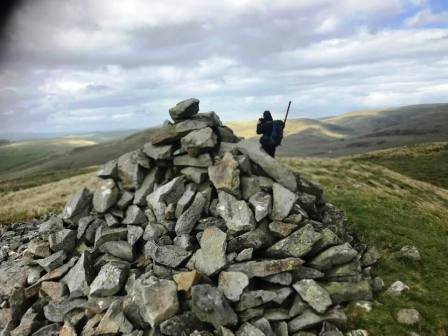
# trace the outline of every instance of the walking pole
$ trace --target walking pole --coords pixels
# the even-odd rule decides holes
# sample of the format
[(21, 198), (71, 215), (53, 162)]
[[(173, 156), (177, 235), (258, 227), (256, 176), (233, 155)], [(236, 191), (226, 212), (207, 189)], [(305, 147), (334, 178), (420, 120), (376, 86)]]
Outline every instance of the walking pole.
[(284, 121), (283, 127), (285, 127), (289, 112), (291, 104), (291, 101), (289, 101), (289, 102), (286, 115)]

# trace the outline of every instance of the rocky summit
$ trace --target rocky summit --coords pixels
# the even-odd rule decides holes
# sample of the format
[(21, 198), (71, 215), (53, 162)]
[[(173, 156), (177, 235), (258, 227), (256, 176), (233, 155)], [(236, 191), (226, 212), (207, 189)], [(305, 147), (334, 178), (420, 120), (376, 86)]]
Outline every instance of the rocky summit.
[(343, 309), (351, 302), (372, 300), (375, 287), (374, 265), (378, 257), (377, 253), (352, 237), (346, 229), (346, 218), (343, 212), (325, 200), (322, 188), (299, 175), (266, 154), (256, 142), (242, 140), (223, 124), (215, 112), (199, 113), (199, 100), (192, 98), (177, 104), (169, 110), (173, 122), (166, 122), (141, 149), (126, 154), (105, 164), (97, 174), (102, 181), (96, 191), (83, 188), (71, 198), (60, 215), (52, 215), (42, 223), (16, 225), (2, 231), (0, 257), (0, 334), (4, 336), (57, 335), (199, 336), (216, 335), (259, 336), (316, 335), (338, 335), (347, 330), (347, 317)]

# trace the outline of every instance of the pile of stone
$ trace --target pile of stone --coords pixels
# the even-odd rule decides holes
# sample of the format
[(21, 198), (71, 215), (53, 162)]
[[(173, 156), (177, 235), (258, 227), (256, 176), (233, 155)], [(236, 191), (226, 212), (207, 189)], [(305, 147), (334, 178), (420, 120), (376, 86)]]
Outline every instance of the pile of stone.
[(53, 217), (39, 226), (39, 232), (30, 241), (21, 259), (10, 265), (15, 271), (13, 278), (1, 291), (0, 327), (5, 335), (204, 335), (273, 336), (296, 335), (340, 335), (347, 322), (344, 306), (351, 302), (369, 300), (380, 279), (372, 277), (372, 266), (378, 258), (376, 251), (356, 242), (346, 231), (345, 214), (324, 199), (322, 188), (294, 173), (260, 149), (257, 143), (242, 141), (213, 113), (199, 113), (198, 99), (187, 99), (169, 110), (173, 123), (167, 122), (142, 149), (129, 153), (105, 164), (97, 174), (103, 181), (95, 192), (82, 188), (67, 204), (62, 214)]

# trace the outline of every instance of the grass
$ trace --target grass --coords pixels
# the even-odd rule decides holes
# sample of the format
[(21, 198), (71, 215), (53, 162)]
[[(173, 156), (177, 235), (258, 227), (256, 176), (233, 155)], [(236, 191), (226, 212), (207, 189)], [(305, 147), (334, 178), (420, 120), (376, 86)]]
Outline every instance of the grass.
[(14, 143), (0, 147), (0, 173), (5, 173), (16, 168), (50, 158), (51, 156), (65, 153), (75, 148), (87, 146), (95, 144), (93, 141), (81, 139), (56, 139), (52, 140), (47, 140), (25, 141)]
[(417, 145), (401, 147), (382, 151), (375, 152), (359, 156), (358, 160), (362, 162), (369, 162), (377, 164), (413, 178), (419, 180), (427, 182), (443, 188), (448, 188), (448, 143), (437, 143)]
[(50, 212), (60, 212), (71, 195), (78, 191), (83, 186), (93, 189), (98, 184), (98, 180), (92, 172), (85, 173), (85, 171), (60, 172), (45, 174), (41, 176), (37, 175), (23, 180), (1, 182), (0, 201), (0, 225), (6, 225), (15, 222), (23, 221), (42, 216)]
[[(350, 325), (354, 328), (367, 329), (373, 335), (407, 335), (411, 330), (424, 335), (448, 335), (448, 267), (445, 262), (448, 258), (448, 251), (446, 247), (448, 236), (448, 191), (423, 182), (417, 181), (379, 166), (348, 159), (304, 160), (285, 160), (290, 166), (303, 174), (319, 182), (325, 187), (327, 198), (348, 213), (350, 230), (360, 239), (378, 248), (381, 252), (382, 258), (378, 267), (378, 273), (384, 280), (387, 287), (397, 280), (401, 280), (411, 288), (409, 292), (395, 298), (383, 293), (376, 297), (375, 308), (369, 313), (361, 313), (354, 309), (349, 311)], [(419, 325), (411, 327), (402, 326), (394, 319), (399, 308), (416, 308), (424, 318)], [(397, 257), (395, 252), (407, 244), (416, 245), (422, 256), (422, 260), (418, 262), (405, 261)]]

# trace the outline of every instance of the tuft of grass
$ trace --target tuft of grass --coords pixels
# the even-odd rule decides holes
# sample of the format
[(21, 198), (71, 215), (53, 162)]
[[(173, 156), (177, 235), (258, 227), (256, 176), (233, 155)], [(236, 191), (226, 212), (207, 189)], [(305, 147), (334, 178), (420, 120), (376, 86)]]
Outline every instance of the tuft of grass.
[[(417, 181), (382, 167), (349, 159), (318, 160), (306, 159), (284, 160), (290, 166), (304, 175), (321, 183), (325, 187), (327, 199), (346, 211), (349, 221), (349, 228), (357, 237), (380, 250), (382, 258), (377, 268), (378, 274), (384, 279), (386, 288), (397, 280), (401, 280), (411, 288), (409, 292), (397, 297), (391, 297), (384, 292), (375, 298), (374, 309), (369, 313), (363, 313), (355, 309), (348, 309), (349, 323), (352, 328), (362, 328), (368, 330), (370, 335), (407, 335), (411, 330), (424, 335), (446, 335), (448, 331), (448, 267), (446, 263), (448, 256), (446, 245), (448, 238), (448, 191), (423, 182)], [(402, 308), (416, 308), (423, 317), (422, 322), (415, 326), (409, 327), (401, 325), (396, 321), (396, 312)], [(415, 245), (419, 250), (422, 257), (422, 261), (412, 262), (398, 258), (396, 253), (404, 245)]]

